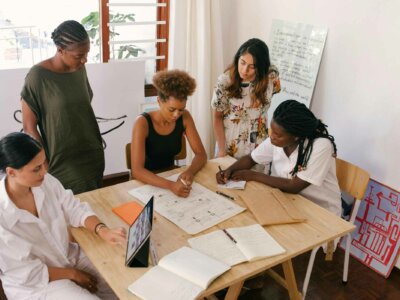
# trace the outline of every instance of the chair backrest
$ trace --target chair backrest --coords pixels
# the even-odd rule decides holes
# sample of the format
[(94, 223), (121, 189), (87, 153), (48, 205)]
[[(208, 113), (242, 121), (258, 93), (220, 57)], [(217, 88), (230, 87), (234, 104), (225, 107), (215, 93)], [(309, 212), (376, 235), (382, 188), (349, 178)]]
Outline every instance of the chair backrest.
[[(181, 160), (185, 159), (187, 154), (186, 149), (186, 140), (184, 135), (182, 135), (182, 144), (181, 151), (173, 158), (176, 160)], [(126, 144), (125, 149), (126, 165), (127, 169), (131, 170), (131, 143), (127, 143), (129, 144)]]
[(368, 172), (361, 168), (341, 159), (336, 158), (336, 173), (338, 180), (340, 189), (346, 192), (353, 197), (359, 200), (361, 200), (363, 197), (367, 188), (370, 177)]

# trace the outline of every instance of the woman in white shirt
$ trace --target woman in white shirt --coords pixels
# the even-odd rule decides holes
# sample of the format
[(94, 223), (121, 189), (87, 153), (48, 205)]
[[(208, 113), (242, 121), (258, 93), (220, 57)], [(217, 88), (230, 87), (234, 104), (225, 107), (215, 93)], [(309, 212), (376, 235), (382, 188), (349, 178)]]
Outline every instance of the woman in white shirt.
[[(270, 137), (262, 143), (248, 155), (243, 157), (225, 170), (216, 174), (218, 183), (225, 183), (228, 179), (260, 182), (289, 193), (298, 193), (339, 216), (341, 212), (340, 191), (336, 175), (336, 146), (333, 138), (328, 132), (325, 124), (315, 117), (313, 113), (303, 104), (294, 100), (286, 100), (279, 105), (274, 112), (272, 121)], [(262, 173), (249, 169), (257, 163), (269, 166), (272, 161), (270, 174)]]
[(46, 159), (44, 151), (40, 143), (25, 133), (11, 133), (0, 140), (0, 169), (5, 175), (0, 184), (0, 276), (7, 299), (95, 299), (118, 299), (76, 243), (69, 241), (68, 226), (79, 227), (83, 226), (111, 244), (119, 244), (126, 241), (126, 231), (122, 228), (110, 229), (98, 219), (87, 203), (82, 203), (72, 195), (72, 191), (64, 189), (59, 181), (48, 173), (45, 164)]

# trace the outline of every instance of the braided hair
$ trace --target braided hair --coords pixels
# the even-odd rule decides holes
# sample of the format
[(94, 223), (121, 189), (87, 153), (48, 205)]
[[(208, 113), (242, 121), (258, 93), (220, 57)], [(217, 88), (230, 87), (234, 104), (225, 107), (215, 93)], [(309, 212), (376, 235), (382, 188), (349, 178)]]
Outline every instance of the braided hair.
[(299, 145), (297, 161), (295, 166), (290, 173), (293, 177), (299, 171), (306, 169), (308, 161), (313, 150), (313, 143), (316, 138), (326, 138), (330, 140), (334, 149), (333, 157), (336, 157), (337, 149), (334, 141), (334, 137), (328, 133), (327, 126), (321, 120), (316, 118), (314, 114), (303, 104), (295, 100), (286, 100), (277, 107), (273, 114), (273, 121), (281, 127), (288, 133), (299, 138)]
[(83, 26), (79, 22), (72, 20), (68, 20), (60, 24), (52, 33), (51, 37), (57, 47), (64, 49), (73, 44), (80, 43), (87, 41), (89, 38), (88, 34)]

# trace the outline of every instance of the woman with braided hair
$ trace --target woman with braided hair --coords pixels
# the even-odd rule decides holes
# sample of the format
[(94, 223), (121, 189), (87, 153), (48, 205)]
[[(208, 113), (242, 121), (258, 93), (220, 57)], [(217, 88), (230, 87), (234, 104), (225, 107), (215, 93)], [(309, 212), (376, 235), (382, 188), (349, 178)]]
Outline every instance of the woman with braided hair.
[[(224, 171), (218, 172), (216, 176), (218, 183), (224, 183), (229, 179), (236, 180), (257, 181), (289, 193), (299, 193), (319, 205), (340, 216), (341, 208), (340, 191), (337, 180), (335, 159), (337, 151), (333, 136), (328, 133), (327, 126), (320, 120), (303, 104), (294, 100), (286, 100), (279, 105), (274, 112), (271, 127), (270, 137), (248, 155), (243, 157)], [(257, 163), (267, 165), (272, 162), (271, 175), (249, 170)]]
[(89, 37), (84, 27), (76, 21), (70, 20), (62, 23), (52, 32), (52, 38), (57, 48), (54, 56), (39, 63), (31, 68), (25, 79), (25, 83), (21, 93), (21, 99), (23, 119), (23, 129), (43, 144), (48, 162), (49, 173), (59, 179), (65, 188), (70, 189), (75, 193), (80, 193), (101, 187), (105, 163), (101, 137), (99, 129), (91, 103), (93, 95), (86, 73), (85, 65), (90, 47)]

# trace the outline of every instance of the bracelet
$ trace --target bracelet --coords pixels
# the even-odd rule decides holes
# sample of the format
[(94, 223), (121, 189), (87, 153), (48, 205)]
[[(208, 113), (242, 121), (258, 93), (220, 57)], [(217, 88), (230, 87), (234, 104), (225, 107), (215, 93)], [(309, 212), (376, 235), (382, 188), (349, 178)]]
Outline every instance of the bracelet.
[(104, 227), (107, 227), (106, 224), (105, 224), (101, 222), (97, 224), (94, 229), (95, 234), (98, 235), (100, 229)]

